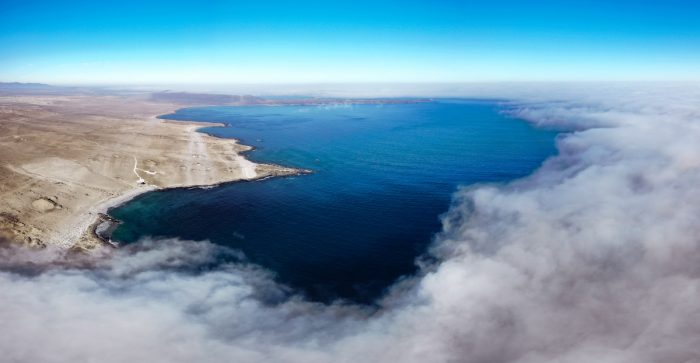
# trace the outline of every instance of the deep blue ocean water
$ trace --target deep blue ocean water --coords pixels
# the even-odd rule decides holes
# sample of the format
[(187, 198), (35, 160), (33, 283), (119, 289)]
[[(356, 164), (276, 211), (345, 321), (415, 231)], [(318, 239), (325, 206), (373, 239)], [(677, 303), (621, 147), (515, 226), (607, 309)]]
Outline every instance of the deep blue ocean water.
[(388, 105), (211, 107), (187, 108), (163, 117), (168, 119), (224, 122), (228, 127), (209, 127), (201, 130), (215, 136), (236, 138), (257, 148), (247, 156), (254, 161), (311, 169), (315, 172), (309, 175), (228, 184), (212, 189), (181, 189), (151, 192), (109, 212), (124, 223), (113, 233), (113, 238), (126, 244), (145, 236), (177, 237), (192, 240), (207, 240), (243, 251), (249, 260), (275, 272), (278, 280), (316, 300), (327, 301), (340, 297), (360, 302), (370, 302), (398, 277), (415, 272), (415, 258), (424, 253), (432, 237), (441, 228), (439, 216), (448, 209), (452, 195), (460, 185), (489, 182), (506, 182), (529, 174), (554, 152), (555, 131), (536, 129), (526, 122), (505, 116), (496, 101), (443, 100), (430, 103)]

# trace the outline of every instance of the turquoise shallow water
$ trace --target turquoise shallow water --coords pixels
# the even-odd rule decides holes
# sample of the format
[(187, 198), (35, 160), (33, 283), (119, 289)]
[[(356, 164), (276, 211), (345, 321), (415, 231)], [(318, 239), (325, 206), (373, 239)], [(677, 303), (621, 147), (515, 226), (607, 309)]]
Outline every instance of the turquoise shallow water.
[(148, 193), (109, 213), (124, 222), (114, 233), (113, 238), (124, 243), (133, 242), (144, 236), (158, 236), (209, 241), (242, 250), (249, 260), (275, 272), (278, 280), (299, 290), (312, 299), (328, 301), (339, 297), (369, 303), (397, 278), (415, 271), (415, 258), (424, 252), (434, 233), (440, 230), (439, 216), (448, 209), (452, 195), (459, 185), (509, 181), (529, 174), (554, 152), (555, 131), (536, 129), (524, 121), (505, 117), (496, 102), (457, 100), (441, 100), (431, 103), (387, 105), (256, 107), (205, 107), (184, 109), (165, 117), (169, 119), (224, 122), (228, 127), (203, 128), (204, 132), (223, 137), (233, 137), (257, 148), (247, 156), (253, 160), (311, 169), (315, 172), (310, 175), (228, 184), (214, 189), (181, 189)]

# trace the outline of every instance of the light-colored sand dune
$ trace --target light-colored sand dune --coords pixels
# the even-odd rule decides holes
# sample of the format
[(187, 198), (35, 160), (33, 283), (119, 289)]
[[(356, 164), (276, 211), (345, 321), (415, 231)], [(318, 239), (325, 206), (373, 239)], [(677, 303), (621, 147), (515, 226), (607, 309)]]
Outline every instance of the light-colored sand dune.
[(212, 185), (232, 181), (295, 173), (293, 169), (252, 163), (239, 154), (250, 148), (229, 139), (222, 139), (195, 132), (203, 124), (164, 121), (154, 117), (184, 106), (149, 102), (137, 96), (13, 96), (0, 99), (0, 237), (33, 245), (51, 245), (88, 248), (98, 243), (88, 231), (98, 214), (141, 193), (160, 188)]

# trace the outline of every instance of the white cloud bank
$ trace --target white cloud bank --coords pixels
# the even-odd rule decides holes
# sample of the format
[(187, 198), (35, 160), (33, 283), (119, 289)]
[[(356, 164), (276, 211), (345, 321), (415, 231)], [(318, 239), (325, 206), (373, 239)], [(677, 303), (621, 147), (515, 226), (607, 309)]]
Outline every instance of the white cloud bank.
[[(327, 306), (291, 298), (261, 270), (245, 264), (211, 267), (210, 262), (226, 250), (204, 242), (146, 241), (106, 258), (84, 261), (93, 267), (47, 267), (40, 260), (52, 258), (50, 252), (28, 255), (22, 251), (5, 251), (0, 274), (0, 361), (7, 362), (467, 362), (479, 363), (700, 362), (700, 87), (687, 85), (646, 85), (645, 89), (620, 86), (500, 90), (492, 95), (518, 98), (517, 115), (542, 125), (564, 126), (577, 130), (558, 139), (559, 153), (530, 177), (505, 186), (481, 186), (460, 191), (444, 221), (444, 229), (431, 250), (438, 262), (424, 265), (421, 276), (395, 286), (378, 311), (355, 306)], [(189, 272), (178, 269), (189, 265)]]

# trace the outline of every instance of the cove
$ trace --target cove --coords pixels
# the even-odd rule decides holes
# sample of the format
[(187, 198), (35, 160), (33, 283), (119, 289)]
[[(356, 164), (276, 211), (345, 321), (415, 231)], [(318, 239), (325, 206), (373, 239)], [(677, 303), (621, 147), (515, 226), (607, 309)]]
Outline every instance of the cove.
[(251, 182), (232, 183), (209, 189), (179, 189), (149, 192), (109, 212), (123, 222), (111, 236), (121, 243), (132, 243), (145, 236), (174, 237), (190, 240), (207, 240), (242, 251), (249, 260), (274, 272), (278, 281), (288, 285), (312, 300), (327, 302), (339, 298), (369, 304), (399, 277), (416, 272), (415, 259), (426, 251), (433, 235), (441, 230), (440, 215), (448, 210), (452, 196), (459, 186), (481, 183), (503, 183), (528, 175), (555, 152), (555, 131), (538, 129), (526, 122), (504, 115), (502, 103), (494, 101), (462, 100), (437, 100), (433, 102), (383, 105), (198, 107), (182, 109), (161, 118), (177, 120), (223, 122), (227, 127), (207, 127), (200, 131), (220, 137), (235, 138), (256, 148), (246, 156), (251, 160), (313, 170), (313, 174)]

